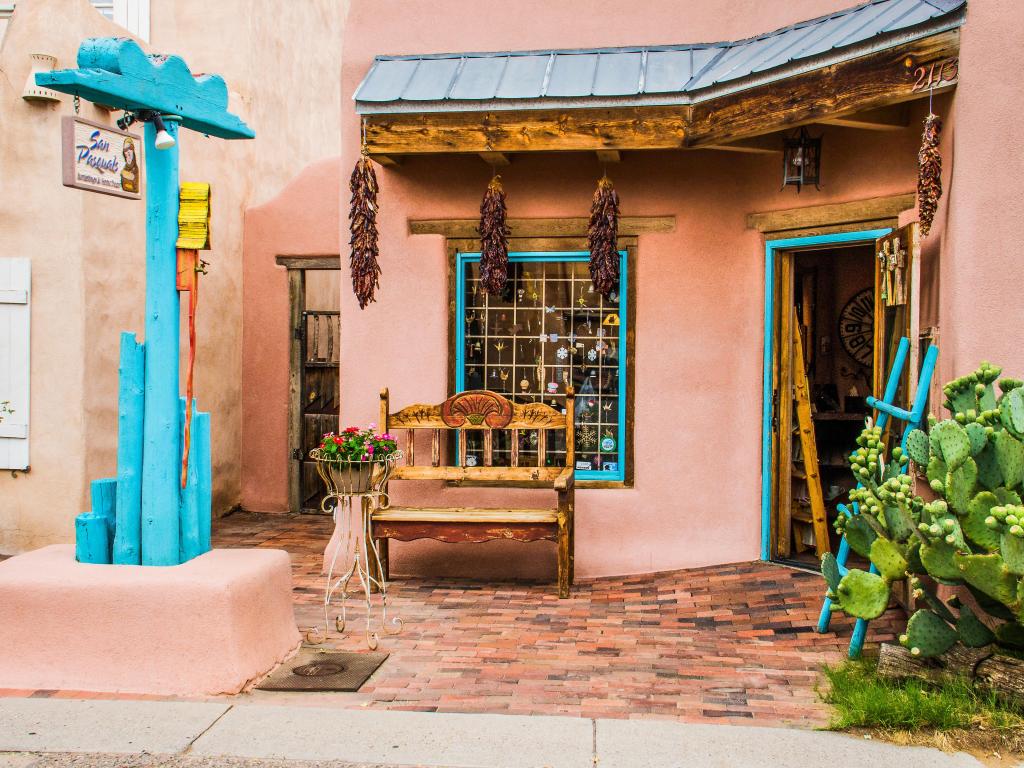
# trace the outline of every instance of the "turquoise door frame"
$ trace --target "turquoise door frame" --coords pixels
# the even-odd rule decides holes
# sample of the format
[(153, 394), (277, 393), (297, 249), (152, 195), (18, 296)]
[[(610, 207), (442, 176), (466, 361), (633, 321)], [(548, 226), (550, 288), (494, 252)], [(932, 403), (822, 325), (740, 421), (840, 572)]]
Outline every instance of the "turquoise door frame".
[(775, 307), (774, 302), (775, 263), (778, 252), (815, 248), (869, 243), (891, 232), (891, 228), (867, 230), (767, 241), (765, 248), (764, 353), (763, 362), (762, 466), (761, 501), (761, 560), (771, 560), (772, 452), (772, 397), (774, 388), (773, 373)]

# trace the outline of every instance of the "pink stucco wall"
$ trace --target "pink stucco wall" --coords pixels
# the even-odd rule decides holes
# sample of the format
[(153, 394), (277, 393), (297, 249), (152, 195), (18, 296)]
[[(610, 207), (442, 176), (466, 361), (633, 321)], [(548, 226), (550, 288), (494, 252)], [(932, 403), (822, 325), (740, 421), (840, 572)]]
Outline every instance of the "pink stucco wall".
[(288, 509), (287, 485), (288, 449), (287, 443), (289, 350), (291, 335), (286, 267), (276, 264), (276, 257), (338, 254), (339, 230), (339, 160), (334, 157), (308, 166), (271, 201), (245, 211), (243, 271), (242, 439), (239, 453), (242, 475), (241, 505), (247, 510), (280, 512)]
[[(636, 369), (636, 481), (634, 489), (579, 490), (577, 497), (577, 574), (587, 576), (659, 570), (757, 558), (760, 529), (760, 464), (763, 315), (763, 242), (760, 233), (745, 228), (746, 213), (909, 192), (915, 188), (919, 128), (927, 105), (913, 105), (910, 129), (893, 133), (824, 128), (824, 184), (821, 191), (778, 191), (779, 158), (709, 151), (629, 153), (610, 171), (621, 196), (623, 215), (675, 215), (675, 232), (640, 237), (637, 274)], [(379, 169), (382, 286), (377, 303), (360, 312), (342, 279), (342, 422), (375, 422), (378, 389), (389, 385), (395, 407), (414, 402), (438, 402), (446, 396), (447, 326), (446, 254), (441, 236), (409, 236), (409, 218), (474, 218), (491, 170), (475, 156), (408, 158), (399, 168)], [(410, 23), (406, 3), (353, 0), (345, 33), (342, 78), (342, 178), (346, 178), (358, 152), (358, 118), (349, 99), (375, 54), (665, 43), (738, 38), (850, 5), (849, 0), (772, 3), (713, 0), (698, 4), (652, 2), (629, 14), (613, 3), (503, 3), (500, 23), (478, 3), (444, 0), (432, 6), (430, 23)], [(973, 8), (965, 31), (960, 93), (937, 104), (956, 113), (946, 129), (947, 187), (953, 190), (925, 250), (933, 260), (925, 269), (926, 311), (943, 325), (944, 368), (965, 366), (992, 347), (992, 358), (1023, 363), (1009, 333), (1001, 346), (989, 346), (966, 298), (978, 281), (979, 238), (1011, 259), (1010, 236), (1021, 227), (1020, 203), (1004, 193), (1021, 174), (1020, 158), (999, 161), (996, 145), (1013, 136), (1012, 99), (989, 69), (990, 51), (1014, 25), (999, 24), (1000, 11), (1019, 19), (1022, 11), (1011, 3), (992, 2), (983, 9)], [(502, 171), (511, 217), (585, 216), (600, 167), (592, 154), (519, 155)], [(548, 543), (453, 546), (419, 542), (393, 545), (394, 571), (486, 575), (551, 575), (554, 555)], [(487, 504), (509, 502), (507, 492), (439, 488), (407, 483), (393, 490), (399, 501)], [(992, 279), (980, 299), (993, 308), (1006, 299), (1007, 281)], [(984, 118), (994, 101), (1000, 102), (995, 125)], [(970, 135), (987, 137), (986, 146), (974, 148)], [(347, 184), (336, 191), (347, 206)], [(950, 291), (963, 297), (951, 310)], [(388, 29), (386, 43), (371, 30)]]

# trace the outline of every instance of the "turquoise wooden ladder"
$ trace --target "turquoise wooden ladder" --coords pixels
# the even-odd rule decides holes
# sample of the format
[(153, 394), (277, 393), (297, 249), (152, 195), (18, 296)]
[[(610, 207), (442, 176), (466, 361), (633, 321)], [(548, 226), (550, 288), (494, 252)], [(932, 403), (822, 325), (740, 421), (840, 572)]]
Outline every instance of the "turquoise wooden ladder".
[[(901, 445), (905, 452), (907, 436), (911, 430), (920, 426), (925, 416), (928, 394), (938, 355), (938, 348), (934, 345), (929, 346), (922, 364), (916, 393), (909, 411), (894, 404), (910, 348), (910, 341), (904, 336), (900, 341), (887, 381), (882, 400), (869, 396), (866, 403), (878, 413), (876, 425), (884, 429), (891, 418), (905, 423)], [(848, 654), (851, 659), (860, 657), (865, 639), (868, 621), (864, 619), (857, 619), (850, 641)], [(828, 632), (832, 613), (832, 600), (826, 596), (823, 602), (817, 627), (819, 633)], [(844, 535), (836, 557), (841, 577), (847, 573), (846, 563), (849, 556), (850, 548)], [(839, 512), (849, 517), (859, 513), (859, 505), (854, 503), (851, 509), (842, 504), (838, 505)], [(873, 563), (870, 568), (871, 573), (878, 573)], [(903, 467), (902, 472), (908, 471), (909, 463)]]

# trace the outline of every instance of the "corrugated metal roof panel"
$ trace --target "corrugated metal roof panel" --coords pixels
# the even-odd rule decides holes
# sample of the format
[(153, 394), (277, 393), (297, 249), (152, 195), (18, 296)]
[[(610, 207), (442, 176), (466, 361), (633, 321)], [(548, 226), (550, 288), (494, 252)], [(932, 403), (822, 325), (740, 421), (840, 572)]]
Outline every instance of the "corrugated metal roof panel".
[(536, 98), (542, 96), (545, 75), (551, 56), (550, 54), (537, 55), (509, 56), (495, 98), (512, 99)]
[[(745, 40), (711, 44), (600, 49), (509, 52), (390, 57), (378, 57), (355, 95), (357, 102), (382, 103), (511, 100), (534, 100), (540, 105), (546, 100), (588, 100), (592, 104), (598, 97), (627, 98), (646, 94), (668, 104), (662, 95), (678, 94), (683, 104), (682, 95), (760, 75), (759, 82), (772, 81), (769, 72), (779, 68), (779, 78), (791, 75), (801, 60), (824, 56), (830, 61), (841, 61), (844, 48), (850, 58), (875, 49), (872, 41), (882, 35), (891, 35), (877, 44), (893, 46), (896, 34), (903, 41), (961, 24), (966, 0), (869, 0), (861, 5)], [(391, 107), (374, 107), (379, 111), (390, 111)], [(947, 21), (941, 17), (957, 12)]]
[(504, 57), (499, 58), (489, 57), (466, 57), (462, 69), (450, 93), (450, 99), (484, 100), (494, 98), (506, 66), (508, 59)]
[(549, 81), (544, 93), (547, 96), (566, 96), (591, 95), (599, 56), (595, 52), (586, 54), (558, 54), (554, 58)]
[(463, 59), (422, 59), (402, 94), (402, 99), (416, 101), (427, 101), (440, 100), (447, 97), (454, 77)]
[(672, 50), (670, 51), (650, 51), (647, 55), (647, 63), (643, 89), (645, 93), (656, 93), (681, 92), (693, 75), (693, 52), (689, 50)]
[(360, 86), (357, 92), (357, 98), (361, 101), (383, 102), (392, 101), (400, 99), (405, 88), (419, 64), (419, 60), (378, 60)]
[(592, 95), (631, 95), (639, 93), (643, 60), (643, 53), (638, 51), (615, 53), (603, 53), (599, 55), (592, 91)]

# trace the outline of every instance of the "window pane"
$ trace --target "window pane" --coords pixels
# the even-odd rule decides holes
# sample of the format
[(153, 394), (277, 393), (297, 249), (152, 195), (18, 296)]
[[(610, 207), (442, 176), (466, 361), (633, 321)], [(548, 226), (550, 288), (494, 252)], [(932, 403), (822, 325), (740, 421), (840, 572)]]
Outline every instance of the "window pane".
[[(459, 385), (463, 389), (490, 389), (521, 403), (543, 402), (563, 411), (567, 386), (571, 384), (576, 390), (576, 469), (594, 478), (622, 479), (623, 425), (620, 418), (624, 366), (619, 292), (605, 298), (596, 293), (590, 280), (588, 255), (551, 256), (550, 260), (539, 260), (536, 255), (511, 255), (510, 277), (502, 296), (488, 296), (479, 285), (479, 256), (462, 254), (462, 317)], [(520, 466), (537, 464), (538, 435), (524, 430), (519, 436)], [(494, 465), (510, 465), (513, 434), (508, 431), (494, 435)], [(544, 464), (557, 465), (564, 462), (564, 432), (550, 432)], [(483, 463), (481, 434), (467, 434), (467, 463)]]

